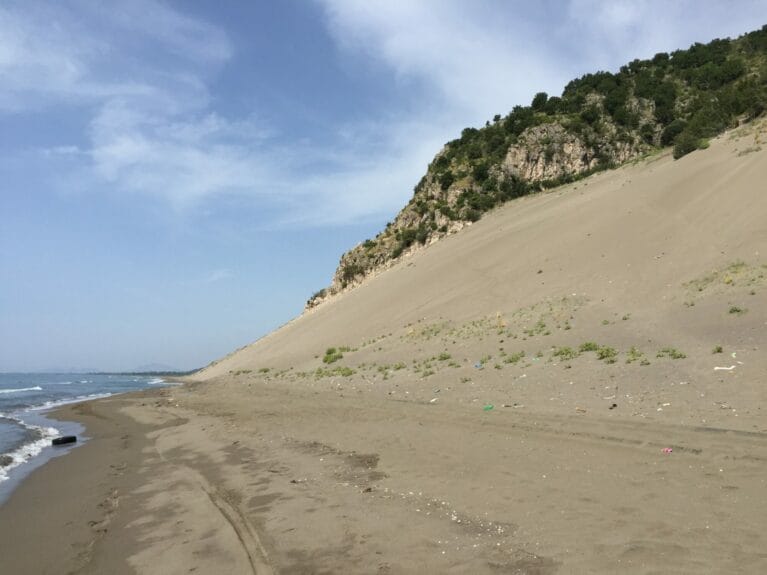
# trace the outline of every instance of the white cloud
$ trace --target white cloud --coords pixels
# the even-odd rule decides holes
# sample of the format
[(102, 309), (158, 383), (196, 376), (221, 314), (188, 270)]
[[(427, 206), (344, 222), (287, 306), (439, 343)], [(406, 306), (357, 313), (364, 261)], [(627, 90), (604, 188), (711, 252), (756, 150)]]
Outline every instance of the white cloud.
[(553, 89), (566, 78), (541, 41), (540, 29), (529, 26), (524, 13), (517, 15), (500, 5), (485, 2), (467, 3), (454, 0), (429, 0), (418, 2), (388, 2), (384, 0), (318, 0), (325, 9), (332, 34), (342, 49), (362, 52), (387, 64), (399, 75), (425, 81), (432, 90), (427, 96), (439, 99), (433, 103), (448, 109), (466, 125), (480, 123), (497, 113), (507, 113), (515, 103), (526, 103), (534, 89)]
[(587, 66), (609, 68), (613, 69), (635, 58), (648, 58), (659, 52), (686, 48), (694, 42), (707, 42), (716, 37), (734, 37), (760, 27), (767, 19), (767, 3), (763, 0), (744, 0), (737, 3), (737, 10), (732, 3), (715, 0), (678, 0), (674, 2), (663, 0), (570, 0), (567, 12), (567, 22), (577, 33), (575, 37), (584, 41), (572, 46), (573, 52), (583, 61), (582, 70), (588, 70)]
[(92, 123), (91, 132), (93, 166), (97, 175), (122, 190), (165, 196), (179, 208), (208, 196), (224, 193), (244, 193), (263, 189), (274, 175), (263, 157), (258, 152), (260, 130), (247, 122), (237, 124), (229, 122), (212, 113), (201, 115), (186, 115), (181, 118), (140, 110), (134, 105), (116, 102), (104, 105)]

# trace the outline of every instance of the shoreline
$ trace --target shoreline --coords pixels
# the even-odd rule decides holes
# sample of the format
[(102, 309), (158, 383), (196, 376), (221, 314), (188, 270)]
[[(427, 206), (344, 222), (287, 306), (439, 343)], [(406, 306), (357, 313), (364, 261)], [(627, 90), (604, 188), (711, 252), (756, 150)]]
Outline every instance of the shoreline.
[[(45, 410), (24, 412), (24, 418), (13, 418), (19, 425), (27, 429), (37, 427), (45, 430), (42, 437), (30, 443), (21, 444), (14, 452), (23, 452), (36, 448), (40, 450), (27, 459), (13, 466), (8, 466), (2, 469), (4, 478), (0, 483), (0, 509), (11, 496), (17, 487), (35, 470), (45, 465), (48, 461), (65, 455), (74, 449), (82, 446), (90, 439), (85, 433), (85, 427), (76, 421), (55, 418), (50, 416), (59, 407), (53, 407)], [(51, 441), (55, 436), (76, 435), (77, 443), (53, 447)], [(55, 429), (56, 433), (51, 435), (51, 429)]]
[[(201, 572), (216, 572), (216, 565), (229, 565), (227, 572), (248, 573), (253, 560), (243, 551), (236, 532), (224, 516), (208, 520), (212, 499), (187, 500), (177, 512), (160, 513), (155, 517), (156, 498), (200, 495), (193, 485), (182, 486), (190, 479), (179, 476), (157, 448), (154, 437), (183, 423), (184, 419), (163, 412), (174, 386), (130, 392), (54, 408), (48, 415), (56, 420), (76, 422), (84, 427), (89, 438), (87, 442), (69, 451), (66, 456), (52, 458), (31, 471), (12, 492), (0, 509), (0, 552), (3, 557), (3, 568), (14, 574), (108, 573), (187, 572), (206, 566)], [(169, 523), (165, 528), (170, 530), (186, 517), (197, 526), (196, 541), (188, 546), (190, 529), (168, 536), (158, 548), (143, 545), (142, 524), (151, 517), (151, 534), (156, 531), (164, 516)], [(211, 529), (223, 532), (215, 536), (206, 533)], [(208, 551), (214, 541), (219, 553)], [(170, 553), (165, 544), (176, 549)]]
[[(15, 454), (22, 459), (0, 468), (0, 508), (29, 474), (49, 461), (81, 446), (90, 439), (85, 433), (85, 427), (76, 421), (66, 418), (55, 417), (58, 410), (72, 405), (135, 392), (139, 390), (113, 392), (109, 391), (92, 393), (67, 399), (48, 400), (43, 404), (22, 408), (3, 416), (20, 427), (29, 430), (37, 430), (40, 434), (40, 438), (19, 444), (16, 448), (5, 454), (13, 460)], [(171, 387), (183, 384), (181, 376), (165, 378), (156, 377), (148, 382), (146, 390), (152, 390), (154, 386)], [(52, 438), (74, 434), (78, 438), (75, 444), (54, 447), (50, 444)]]
[[(118, 430), (124, 425), (118, 413), (110, 413), (109, 418), (90, 408), (91, 403), (125, 396), (130, 394), (121, 395), (58, 406), (47, 412), (47, 416), (57, 422), (74, 422), (82, 426), (88, 437), (87, 441), (66, 450), (65, 456), (48, 458), (41, 462), (28, 462), (33, 468), (25, 473), (0, 507), (0, 518), (12, 518), (12, 520), (0, 520), (0, 548), (7, 545), (14, 553), (3, 553), (3, 566), (11, 573), (75, 573), (83, 564), (83, 553), (92, 545), (99, 532), (93, 528), (100, 524), (109, 512), (109, 495), (100, 488), (110, 469), (114, 469), (114, 459), (119, 441), (111, 427), (116, 422)], [(91, 514), (95, 511), (102, 511), (102, 518)]]

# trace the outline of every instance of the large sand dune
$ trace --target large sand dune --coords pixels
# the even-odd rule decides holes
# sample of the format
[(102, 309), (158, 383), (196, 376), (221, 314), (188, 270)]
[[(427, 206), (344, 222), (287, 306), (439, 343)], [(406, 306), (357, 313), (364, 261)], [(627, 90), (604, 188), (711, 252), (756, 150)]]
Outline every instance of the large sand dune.
[[(87, 492), (71, 497), (78, 483), (32, 476), (5, 510), (20, 509), (0, 532), (0, 541), (20, 551), (10, 566), (18, 572), (265, 573), (387, 573), (634, 574), (767, 573), (767, 151), (764, 122), (725, 135), (677, 162), (667, 152), (568, 186), (509, 203), (463, 232), (445, 239), (198, 373), (194, 383), (145, 397), (104, 400), (74, 414), (95, 430), (92, 444), (46, 466), (50, 478), (68, 465), (89, 470)], [(24, 533), (51, 530), (45, 569), (35, 568), (33, 543)], [(28, 512), (30, 502), (53, 487), (63, 512), (47, 507), (45, 521)]]

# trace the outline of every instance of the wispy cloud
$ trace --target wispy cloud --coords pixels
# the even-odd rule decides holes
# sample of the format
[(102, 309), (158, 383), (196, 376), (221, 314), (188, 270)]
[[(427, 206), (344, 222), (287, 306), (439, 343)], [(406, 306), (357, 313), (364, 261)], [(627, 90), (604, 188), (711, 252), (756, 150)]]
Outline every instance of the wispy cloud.
[(370, 57), (382, 60), (400, 75), (412, 77), (425, 81), (432, 90), (429, 96), (436, 99), (436, 104), (456, 112), (461, 111), (464, 121), (469, 117), (472, 123), (482, 122), (494, 113), (506, 113), (515, 103), (526, 102), (532, 85), (547, 88), (558, 85), (566, 77), (546, 49), (547, 42), (540, 42), (540, 29), (530, 25), (531, 14), (520, 8), (509, 10), (508, 6), (486, 1), (468, 3), (451, 0), (432, 0), (394, 3), (383, 0), (319, 0), (326, 10), (331, 31), (342, 48), (364, 52)]
[(260, 130), (248, 122), (234, 123), (225, 120), (214, 114), (186, 115), (182, 118), (142, 110), (123, 102), (111, 102), (103, 106), (92, 122), (91, 131), (93, 168), (99, 177), (122, 190), (163, 195), (179, 206), (219, 193), (245, 193), (262, 190), (274, 175), (259, 152)]

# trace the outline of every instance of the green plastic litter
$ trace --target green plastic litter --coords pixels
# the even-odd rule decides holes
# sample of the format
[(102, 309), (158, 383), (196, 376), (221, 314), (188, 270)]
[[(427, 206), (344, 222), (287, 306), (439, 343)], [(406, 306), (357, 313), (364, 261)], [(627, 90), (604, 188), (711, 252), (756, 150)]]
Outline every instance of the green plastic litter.
[(488, 404), (483, 407), (483, 410), (487, 412), (488, 411), (492, 410), (494, 407), (494, 405), (490, 404)]

